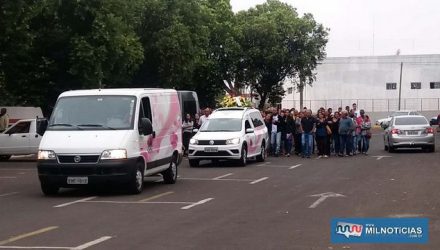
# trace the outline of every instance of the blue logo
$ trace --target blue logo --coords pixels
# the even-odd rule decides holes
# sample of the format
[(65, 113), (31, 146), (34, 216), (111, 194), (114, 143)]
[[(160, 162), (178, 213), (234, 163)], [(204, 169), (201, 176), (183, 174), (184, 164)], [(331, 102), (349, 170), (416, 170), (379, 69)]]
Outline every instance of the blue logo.
[(429, 218), (334, 218), (331, 222), (331, 242), (334, 243), (411, 243), (424, 244), (428, 243), (429, 229)]

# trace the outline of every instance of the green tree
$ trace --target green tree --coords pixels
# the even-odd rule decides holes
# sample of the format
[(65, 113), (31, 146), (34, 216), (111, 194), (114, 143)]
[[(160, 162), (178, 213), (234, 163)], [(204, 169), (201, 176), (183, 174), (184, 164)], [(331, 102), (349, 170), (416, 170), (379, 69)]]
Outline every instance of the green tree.
[(143, 21), (138, 30), (144, 49), (145, 60), (136, 74), (133, 86), (164, 87), (193, 90), (197, 91), (202, 106), (213, 106), (217, 95), (224, 91), (223, 80), (233, 80), (233, 63), (238, 51), (238, 44), (234, 39), (233, 31), (234, 23), (234, 15), (228, 0), (207, 0), (203, 1), (195, 0), (184, 1), (174, 0), (146, 0)]
[[(117, 86), (131, 81), (131, 76), (143, 59), (143, 50), (134, 29), (141, 19), (142, 2), (137, 0), (128, 1), (118, 0), (87, 0), (69, 1), (47, 0), (45, 1), (19, 1), (13, 4), (2, 4), (2, 8), (8, 9), (7, 14), (12, 17), (6, 20), (17, 20), (24, 31), (19, 33), (19, 37), (12, 32), (6, 33), (11, 34), (6, 41), (10, 46), (4, 49), (5, 56), (0, 59), (4, 81), (2, 88), (14, 98), (10, 105), (32, 105), (41, 106), (47, 111), (63, 90), (99, 87), (101, 82), (104, 86)], [(6, 27), (14, 31), (14, 21), (9, 21)], [(15, 7), (19, 2), (21, 7)]]
[(240, 71), (238, 79), (245, 84), (249, 84), (260, 96), (260, 108), (264, 107), (264, 105), (269, 97), (272, 101), (277, 99), (276, 96), (282, 97), (284, 93), (282, 86), (285, 79), (297, 77), (300, 70), (307, 79), (313, 79), (312, 71), (316, 66), (319, 60), (323, 59), (325, 55), (325, 45), (327, 41), (327, 30), (321, 25), (316, 23), (311, 15), (307, 14), (300, 18), (293, 7), (277, 0), (268, 0), (267, 2), (245, 11), (240, 12), (237, 16), (239, 25), (238, 39), (242, 49), (240, 65)]

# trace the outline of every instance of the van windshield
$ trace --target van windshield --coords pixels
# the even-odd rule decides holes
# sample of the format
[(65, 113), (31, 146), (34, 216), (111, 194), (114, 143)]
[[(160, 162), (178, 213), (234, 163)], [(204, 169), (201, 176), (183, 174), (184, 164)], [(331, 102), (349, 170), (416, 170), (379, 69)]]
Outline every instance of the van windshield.
[(202, 132), (234, 132), (241, 131), (242, 125), (242, 120), (237, 118), (215, 118), (213, 119), (209, 119), (204, 123), (203, 124), (200, 130)]
[(63, 97), (58, 100), (49, 122), (48, 126), (48, 130), (120, 130), (133, 129), (136, 97), (132, 96), (75, 96), (71, 97)]

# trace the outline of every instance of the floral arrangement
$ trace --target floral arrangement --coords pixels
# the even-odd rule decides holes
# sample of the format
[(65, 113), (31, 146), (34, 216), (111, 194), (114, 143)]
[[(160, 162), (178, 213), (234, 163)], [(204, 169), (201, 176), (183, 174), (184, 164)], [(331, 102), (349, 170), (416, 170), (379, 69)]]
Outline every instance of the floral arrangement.
[(221, 106), (219, 107), (252, 107), (252, 102), (249, 100), (241, 96), (234, 97), (229, 95), (225, 95), (220, 101), (219, 105)]

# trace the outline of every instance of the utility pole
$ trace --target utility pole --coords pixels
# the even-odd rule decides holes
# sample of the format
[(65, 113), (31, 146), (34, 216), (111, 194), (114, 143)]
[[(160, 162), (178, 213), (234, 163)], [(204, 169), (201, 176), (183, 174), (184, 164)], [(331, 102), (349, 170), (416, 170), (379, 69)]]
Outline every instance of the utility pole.
[(402, 80), (402, 76), (403, 62), (401, 62), (400, 73), (399, 89), (398, 109), (399, 110), (401, 110), (401, 90)]

